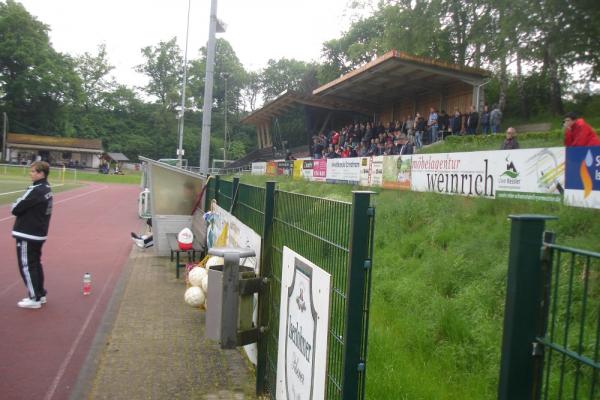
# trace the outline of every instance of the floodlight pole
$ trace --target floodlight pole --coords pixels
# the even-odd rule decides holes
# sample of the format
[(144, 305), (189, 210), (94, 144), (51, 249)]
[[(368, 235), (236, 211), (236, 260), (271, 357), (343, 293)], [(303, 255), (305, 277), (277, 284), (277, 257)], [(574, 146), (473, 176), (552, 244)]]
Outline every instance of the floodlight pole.
[(178, 161), (178, 167), (182, 168), (183, 166), (182, 160), (183, 154), (183, 139), (184, 125), (185, 103), (185, 96), (187, 80), (187, 56), (188, 46), (189, 28), (189, 24), (191, 4), (191, 0), (188, 0), (188, 11), (187, 18), (186, 37), (184, 59), (183, 79), (182, 86), (181, 106), (181, 110), (179, 116), (179, 139), (177, 155)]
[(217, 17), (217, 0), (211, 0), (211, 5), (209, 31), (209, 35), (207, 47), (207, 53), (204, 98), (202, 132), (201, 137), (200, 158), (199, 165), (200, 169), (200, 173), (208, 174), (209, 162), (210, 138), (212, 105), (213, 101), (213, 81), (215, 56)]

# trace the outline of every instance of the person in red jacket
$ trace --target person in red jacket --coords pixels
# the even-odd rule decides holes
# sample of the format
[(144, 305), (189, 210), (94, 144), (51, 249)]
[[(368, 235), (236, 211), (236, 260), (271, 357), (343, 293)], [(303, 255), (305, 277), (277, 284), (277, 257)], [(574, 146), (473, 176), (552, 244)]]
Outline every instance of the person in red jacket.
[(570, 112), (566, 114), (564, 119), (565, 135), (564, 143), (566, 147), (591, 146), (600, 146), (600, 139), (597, 134), (593, 129), (593, 128), (586, 123), (583, 118), (577, 118), (577, 114)]

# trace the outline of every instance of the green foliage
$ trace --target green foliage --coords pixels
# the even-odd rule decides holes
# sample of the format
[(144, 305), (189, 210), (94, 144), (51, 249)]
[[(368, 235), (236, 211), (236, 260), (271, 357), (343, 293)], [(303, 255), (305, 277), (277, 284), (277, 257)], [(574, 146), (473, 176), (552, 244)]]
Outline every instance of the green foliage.
[(22, 5), (11, 0), (0, 4), (0, 86), (1, 104), (6, 112), (13, 118), (26, 124), (31, 131), (59, 132), (63, 127), (63, 120), (69, 105), (78, 103), (81, 96), (80, 79), (74, 71), (74, 64), (69, 57), (56, 52), (50, 45), (48, 34), (48, 27), (29, 14)]
[(183, 64), (181, 51), (176, 43), (176, 38), (173, 38), (167, 42), (161, 42), (156, 46), (147, 46), (141, 50), (146, 62), (136, 67), (137, 71), (145, 74), (150, 78), (149, 82), (144, 88), (145, 92), (151, 96), (155, 96), (164, 107), (172, 110), (179, 101), (179, 88), (182, 80)]

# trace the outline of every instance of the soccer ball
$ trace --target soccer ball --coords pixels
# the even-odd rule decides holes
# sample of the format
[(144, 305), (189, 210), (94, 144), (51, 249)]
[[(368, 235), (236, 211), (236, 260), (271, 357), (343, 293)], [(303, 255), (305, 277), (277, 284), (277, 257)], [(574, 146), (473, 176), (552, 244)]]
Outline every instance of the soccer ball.
[(194, 267), (189, 271), (188, 276), (188, 281), (192, 287), (193, 286), (201, 287), (202, 279), (207, 276), (207, 274), (206, 270), (202, 267)]
[(192, 286), (186, 290), (184, 296), (185, 302), (189, 305), (193, 307), (199, 307), (204, 304), (205, 300), (205, 295), (201, 288), (196, 286)]
[(224, 265), (224, 257), (212, 256), (207, 260), (206, 265), (206, 267), (207, 269), (213, 266), (222, 265)]

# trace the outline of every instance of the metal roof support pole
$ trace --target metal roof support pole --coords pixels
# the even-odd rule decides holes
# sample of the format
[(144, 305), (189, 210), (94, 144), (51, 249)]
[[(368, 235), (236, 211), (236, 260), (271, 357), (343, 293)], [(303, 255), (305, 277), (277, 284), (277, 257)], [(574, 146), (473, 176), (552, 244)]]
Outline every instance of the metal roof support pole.
[(209, 35), (207, 47), (207, 52), (204, 95), (203, 116), (199, 168), (201, 173), (208, 174), (209, 160), (211, 120), (213, 97), (213, 81), (215, 57), (217, 18), (217, 0), (211, 0), (211, 5), (209, 31)]

